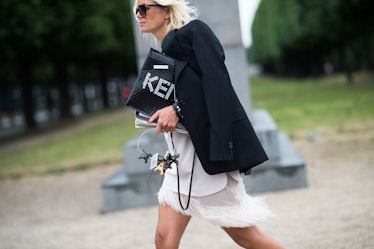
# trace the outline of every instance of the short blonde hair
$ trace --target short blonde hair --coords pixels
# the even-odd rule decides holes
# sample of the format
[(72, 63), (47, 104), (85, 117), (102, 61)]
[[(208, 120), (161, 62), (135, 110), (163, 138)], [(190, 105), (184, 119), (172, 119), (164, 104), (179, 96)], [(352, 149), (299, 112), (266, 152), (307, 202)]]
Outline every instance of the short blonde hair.
[[(155, 0), (156, 3), (169, 8), (170, 12), (170, 22), (168, 25), (168, 31), (174, 30), (175, 29), (179, 29), (190, 22), (191, 21), (197, 19), (198, 15), (198, 10), (194, 7), (190, 5), (190, 1), (186, 0)], [(136, 14), (136, 9), (138, 5), (136, 0), (133, 8), (135, 16)]]

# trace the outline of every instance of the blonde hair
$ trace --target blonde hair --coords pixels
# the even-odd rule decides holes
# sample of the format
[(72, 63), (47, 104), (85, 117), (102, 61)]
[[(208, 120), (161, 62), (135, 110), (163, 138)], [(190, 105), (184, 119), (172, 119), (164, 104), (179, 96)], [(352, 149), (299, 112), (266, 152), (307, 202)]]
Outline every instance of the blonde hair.
[[(198, 11), (195, 7), (191, 6), (190, 5), (190, 1), (186, 0), (155, 0), (154, 2), (161, 5), (169, 8), (170, 14), (170, 21), (167, 26), (168, 30), (169, 31), (180, 28), (187, 24), (191, 21), (197, 19), (198, 15)], [(136, 0), (133, 8), (135, 16), (136, 16), (136, 9), (138, 5)]]
[(170, 11), (170, 22), (168, 25), (168, 31), (175, 29), (178, 29), (189, 23), (191, 21), (197, 19), (198, 15), (198, 10), (194, 7), (190, 5), (190, 1), (186, 0), (155, 0), (158, 4), (168, 7)]

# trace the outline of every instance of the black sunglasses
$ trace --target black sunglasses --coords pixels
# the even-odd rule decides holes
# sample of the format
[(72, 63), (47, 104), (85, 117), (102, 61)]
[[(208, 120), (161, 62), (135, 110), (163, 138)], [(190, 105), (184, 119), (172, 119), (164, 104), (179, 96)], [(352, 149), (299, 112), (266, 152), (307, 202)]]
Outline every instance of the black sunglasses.
[(165, 7), (159, 4), (141, 4), (143, 5), (139, 5), (136, 9), (135, 15), (137, 15), (138, 11), (140, 13), (141, 17), (145, 18), (146, 17), (146, 13), (149, 8), (153, 6), (160, 7)]

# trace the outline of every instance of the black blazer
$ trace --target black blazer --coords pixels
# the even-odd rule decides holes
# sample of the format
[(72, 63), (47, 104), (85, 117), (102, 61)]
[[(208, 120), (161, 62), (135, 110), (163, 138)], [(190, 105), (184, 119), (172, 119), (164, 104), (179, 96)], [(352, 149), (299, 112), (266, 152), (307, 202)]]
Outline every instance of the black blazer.
[(251, 168), (267, 160), (267, 156), (255, 133), (251, 124), (232, 86), (228, 72), (224, 62), (225, 58), (223, 49), (218, 39), (209, 27), (201, 21), (195, 20), (178, 30), (170, 31), (164, 39), (162, 45), (162, 49), (164, 53), (178, 60), (176, 64), (176, 92), (184, 119), (184, 124), (189, 133), (197, 154), (205, 171), (209, 174), (214, 174), (236, 170), (249, 173)]

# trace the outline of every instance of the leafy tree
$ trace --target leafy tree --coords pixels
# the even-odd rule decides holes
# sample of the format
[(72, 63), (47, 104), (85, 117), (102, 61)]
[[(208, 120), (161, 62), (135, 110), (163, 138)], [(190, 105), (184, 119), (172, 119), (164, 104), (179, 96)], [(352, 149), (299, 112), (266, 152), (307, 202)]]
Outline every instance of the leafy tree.
[[(98, 77), (101, 83), (101, 90), (103, 97), (104, 106), (108, 108), (108, 97), (106, 85), (109, 77), (114, 76), (131, 74), (136, 71), (135, 62), (135, 52), (132, 29), (131, 19), (130, 12), (131, 14), (130, 6), (128, 1), (118, 0), (103, 1), (93, 0), (97, 2), (95, 10), (90, 10), (90, 17), (82, 21), (80, 29), (82, 31), (78, 38), (79, 42), (87, 48), (79, 57), (83, 59), (79, 62), (83, 67), (82, 62), (96, 69)], [(88, 62), (94, 59), (95, 63), (92, 65)], [(75, 58), (79, 61), (81, 59)]]
[(135, 72), (135, 65), (134, 46), (130, 16), (130, 9), (128, 1), (116, 0), (83, 0), (78, 2), (71, 0), (57, 3), (53, 0), (48, 3), (51, 5), (51, 11), (57, 16), (62, 13), (61, 17), (54, 19), (52, 24), (54, 32), (50, 32), (45, 39), (54, 41), (48, 47), (48, 53), (53, 59), (56, 70), (57, 82), (59, 86), (61, 99), (66, 99), (65, 104), (60, 110), (63, 116), (68, 117), (70, 105), (68, 96), (69, 74), (68, 71), (69, 65), (75, 67), (75, 75), (69, 76), (81, 79), (90, 75), (90, 78), (100, 79), (104, 106), (108, 107), (108, 102), (106, 85), (109, 77)]
[[(32, 0), (28, 1), (14, 0), (1, 0), (0, 5), (0, 48), (2, 52), (2, 60), (0, 60), (0, 71), (1, 89), (8, 89), (20, 84), (22, 91), (23, 110), (27, 126), (33, 128), (36, 124), (34, 118), (35, 107), (32, 92), (36, 80), (40, 82), (53, 81), (58, 87), (60, 98), (60, 118), (71, 118), (69, 84), (73, 79), (83, 82), (95, 79), (101, 79), (103, 96), (107, 97), (106, 90), (106, 83), (110, 77), (126, 76), (136, 71), (134, 45), (130, 15), (131, 12), (129, 2), (121, 0), (83, 0), (79, 1), (67, 0)], [(108, 100), (104, 98), (104, 102), (107, 106)]]
[(45, 12), (39, 1), (3, 0), (0, 3), (0, 48), (4, 56), (0, 62), (2, 84), (7, 84), (11, 85), (19, 83), (22, 90), (22, 95), (23, 111), (26, 123), (28, 127), (34, 127), (36, 124), (34, 118), (34, 110), (35, 108), (32, 94), (34, 82), (32, 75), (35, 67), (39, 61), (39, 53), (42, 47), (43, 43), (41, 36), (46, 31)]
[(364, 65), (367, 70), (373, 67), (373, 34), (374, 20), (368, 16), (374, 4), (368, 0), (332, 0), (328, 1), (310, 0), (295, 0), (281, 1), (262, 0), (254, 21), (253, 32), (253, 45), (250, 51), (251, 59), (264, 64), (266, 71), (284, 74), (301, 75), (316, 75), (324, 73), (324, 63), (329, 62), (333, 63), (335, 68), (346, 72), (348, 81), (352, 80), (351, 73), (353, 69), (358, 69)]
[(283, 53), (282, 48), (291, 44), (294, 39), (298, 36), (301, 31), (301, 28), (298, 23), (298, 19), (299, 7), (296, 0), (272, 1), (262, 0), (258, 9), (253, 27), (253, 47), (256, 49), (252, 49), (250, 59), (253, 61), (259, 61), (266, 64), (271, 61), (277, 61), (282, 57)]

